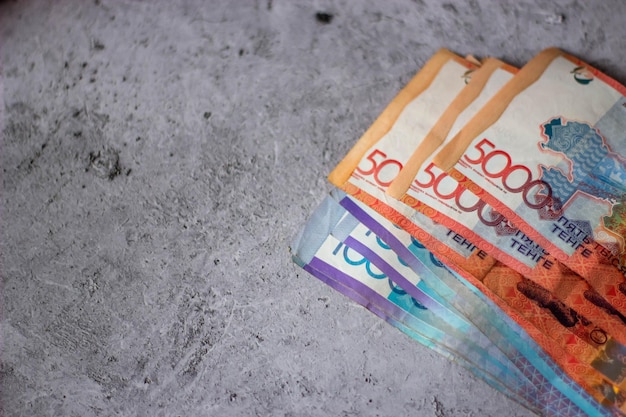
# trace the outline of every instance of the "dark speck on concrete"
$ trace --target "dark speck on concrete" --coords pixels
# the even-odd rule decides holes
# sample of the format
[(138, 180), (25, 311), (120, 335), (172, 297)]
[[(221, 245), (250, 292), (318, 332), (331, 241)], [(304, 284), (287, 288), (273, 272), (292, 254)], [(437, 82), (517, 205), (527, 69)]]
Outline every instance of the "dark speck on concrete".
[(96, 152), (91, 152), (89, 155), (89, 167), (98, 177), (112, 180), (121, 173), (121, 167), (119, 161), (119, 152), (111, 148), (106, 148)]
[(95, 50), (100, 51), (105, 49), (105, 45), (100, 41), (96, 39), (92, 39), (91, 45), (93, 50)]
[(435, 396), (434, 395), (432, 403), (435, 409), (435, 416), (438, 417), (446, 417), (445, 409), (442, 402)]
[(323, 24), (329, 24), (333, 21), (334, 15), (326, 12), (317, 12), (315, 16), (317, 21)]
[(205, 119), (209, 119), (211, 117), (212, 113), (207, 111), (208, 112), (204, 112), (203, 116)]
[(449, 12), (456, 14), (458, 14), (458, 11), (454, 4), (448, 3), (444, 3), (442, 6), (443, 9)]

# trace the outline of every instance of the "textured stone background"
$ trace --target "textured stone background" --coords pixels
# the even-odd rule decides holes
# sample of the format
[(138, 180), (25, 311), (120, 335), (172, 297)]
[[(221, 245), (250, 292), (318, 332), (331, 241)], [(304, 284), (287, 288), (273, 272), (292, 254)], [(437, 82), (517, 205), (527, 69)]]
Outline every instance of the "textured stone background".
[[(292, 265), (287, 248), (293, 236), (329, 188), (324, 178), (397, 92), (438, 48), (446, 47), (460, 54), (493, 55), (519, 66), (546, 46), (560, 46), (626, 83), (625, 1), (539, 1), (331, 0), (143, 1), (21, 1), (0, 1), (2, 176), (0, 217), (2, 232), (1, 406), (6, 416), (268, 416), (527, 416), (531, 414), (470, 376), (465, 370), (437, 356)], [(333, 15), (328, 23), (316, 19), (317, 11)]]

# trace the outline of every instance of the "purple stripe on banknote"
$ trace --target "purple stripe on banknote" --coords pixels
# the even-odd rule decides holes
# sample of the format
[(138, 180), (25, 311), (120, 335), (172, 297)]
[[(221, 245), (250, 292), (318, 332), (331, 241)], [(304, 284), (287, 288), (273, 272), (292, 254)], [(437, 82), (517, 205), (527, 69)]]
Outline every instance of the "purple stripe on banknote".
[[(410, 293), (414, 299), (427, 308), (433, 310), (433, 312), (441, 311), (444, 307), (442, 306), (401, 275), (396, 269), (392, 267), (377, 254), (365, 245), (351, 236), (348, 236), (344, 241), (344, 243), (358, 252), (373, 263), (379, 269), (393, 282), (398, 285), (404, 290)], [(406, 288), (411, 286), (411, 292)]]
[[(365, 300), (364, 306), (369, 309), (373, 300), (379, 300), (378, 306), (380, 305), (380, 301), (388, 305), (388, 310), (397, 317), (401, 317), (407, 313), (403, 310), (383, 297), (367, 286), (315, 257), (308, 264), (309, 267), (319, 271), (329, 277), (331, 277), (343, 285), (358, 293), (361, 298)], [(317, 277), (317, 275), (308, 270), (306, 271), (309, 272)]]

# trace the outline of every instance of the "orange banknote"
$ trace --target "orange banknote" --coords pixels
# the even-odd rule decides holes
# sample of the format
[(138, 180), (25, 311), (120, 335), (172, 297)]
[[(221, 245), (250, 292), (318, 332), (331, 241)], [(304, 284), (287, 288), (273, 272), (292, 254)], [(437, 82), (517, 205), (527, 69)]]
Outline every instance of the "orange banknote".
[[(586, 281), (506, 222), (499, 214), (483, 210), (485, 205), (445, 173), (437, 170), (424, 155), (437, 149), (438, 145), (445, 144), (447, 137), (463, 126), (463, 120), (471, 117), (512, 78), (516, 70), (498, 60), (488, 59), (479, 70), (468, 76), (464, 68), (456, 68), (457, 74), (439, 74), (431, 80), (424, 80), (421, 72), (393, 101), (357, 144), (330, 175), (331, 182), (340, 187), (350, 184), (371, 194), (408, 218), (412, 218), (416, 210), (477, 244), (490, 255), (550, 292), (556, 299), (579, 312), (601, 329), (609, 329), (614, 340), (626, 346), (626, 317), (592, 288)], [(416, 176), (401, 203), (385, 194), (393, 194), (392, 186), (404, 178), (411, 180)], [(436, 113), (430, 103), (435, 97), (439, 98), (434, 107), (441, 110), (440, 114)], [(483, 263), (489, 267), (495, 261), (486, 256)], [(426, 168), (418, 167), (417, 174), (409, 169), (421, 165)], [(462, 210), (469, 206), (482, 208), (473, 210)], [(469, 84), (465, 86), (460, 82), (469, 79)], [(449, 82), (437, 84), (440, 78)], [(449, 90), (458, 93), (452, 98)], [(417, 224), (418, 228), (424, 229), (425, 224)], [(466, 195), (470, 195), (468, 203)]]
[(456, 180), (515, 224), (523, 233), (581, 276), (619, 312), (626, 313), (626, 185), (626, 142), (623, 137), (626, 126), (626, 88), (587, 64), (552, 47), (538, 54), (479, 111), (433, 158), (434, 165), (447, 172)]

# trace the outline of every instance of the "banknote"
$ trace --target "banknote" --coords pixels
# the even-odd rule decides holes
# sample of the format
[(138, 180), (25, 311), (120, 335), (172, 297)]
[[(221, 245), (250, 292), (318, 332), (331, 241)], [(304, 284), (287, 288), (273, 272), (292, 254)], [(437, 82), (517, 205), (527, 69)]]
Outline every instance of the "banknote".
[[(493, 340), (497, 338), (498, 334), (489, 334), (490, 329), (497, 329), (503, 334), (507, 334), (506, 326), (492, 321), (508, 319), (488, 310), (485, 306), (494, 303), (505, 312), (520, 326), (561, 366), (566, 373), (598, 401), (618, 410), (623, 407), (624, 400), (621, 390), (600, 374), (599, 370), (569, 354), (558, 345), (526, 320), (524, 314), (516, 311), (496, 297), (491, 298), (485, 302), (484, 295), (491, 291), (482, 282), (475, 280), (471, 283), (465, 282), (467, 286), (459, 285), (463, 278), (449, 269), (429, 252), (424, 245), (402, 229), (393, 226), (387, 219), (355, 200), (339, 194), (335, 196), (344, 207), (370, 229), (376, 233), (382, 240), (401, 256), (410, 267), (416, 271), (425, 282), (448, 300)], [(499, 342), (503, 343), (520, 342), (519, 335), (515, 336), (508, 333), (512, 339)], [(525, 344), (532, 345), (536, 343), (524, 340), (517, 348), (524, 349)], [(479, 298), (484, 302), (466, 303), (473, 296), (474, 301)], [(468, 292), (467, 287), (474, 289), (474, 293)], [(431, 268), (425, 268), (424, 264), (430, 264)], [(410, 287), (406, 286), (407, 291), (411, 291)]]
[[(419, 115), (420, 106), (391, 107), (401, 114), (388, 132), (379, 137), (372, 134), (366, 137), (369, 147), (364, 154), (349, 154), (331, 175), (331, 181), (349, 191), (353, 185), (384, 202), (403, 216), (413, 220), (415, 210), (419, 211), (475, 243), (488, 254), (531, 280), (567, 306), (573, 307), (600, 328), (611, 332), (612, 337), (621, 344), (626, 344), (626, 317), (597, 292), (582, 278), (533, 241), (453, 179), (433, 165), (429, 155), (452, 138), (474, 114), (512, 78), (516, 70), (496, 59), (488, 59), (480, 69), (471, 74), (471, 79), (429, 130), (425, 119), (434, 115)], [(411, 121), (422, 118), (421, 130), (407, 125)], [(406, 191), (401, 204), (393, 198), (385, 198), (383, 191), (395, 198)], [(416, 97), (415, 102), (430, 100), (432, 96)], [(373, 127), (370, 131), (383, 132), (381, 128)], [(484, 259), (483, 264), (491, 265), (490, 259)], [(407, 178), (411, 187), (405, 189)], [(337, 175), (340, 169), (346, 171)]]
[[(472, 76), (472, 80), (455, 99), (423, 139), (390, 144), (382, 139), (371, 147), (366, 154), (366, 159), (378, 156), (378, 164), (393, 164), (403, 167), (385, 191), (388, 195), (403, 202), (404, 206), (388, 198), (386, 203), (409, 219), (416, 209), (475, 243), (493, 257), (542, 287), (566, 305), (573, 306), (600, 327), (611, 330), (613, 336), (622, 344), (626, 344), (626, 317), (590, 286), (586, 280), (563, 264), (546, 250), (523, 233), (507, 219), (431, 162), (432, 154), (450, 141), (467, 122), (511, 79), (517, 70), (494, 59), (489, 59)], [(362, 175), (357, 164), (355, 174), (361, 174), (363, 180), (379, 188), (386, 188), (372, 175)], [(363, 182), (354, 181), (360, 188), (367, 189)], [(403, 156), (415, 149), (408, 160)], [(404, 152), (399, 151), (404, 145)]]
[[(625, 350), (626, 332), (622, 315), (588, 286), (587, 282), (561, 265), (544, 251), (543, 265), (525, 272), (525, 277), (490, 259), (488, 255), (478, 256), (471, 261), (483, 265), (480, 272), (467, 268), (467, 262), (455, 263), (472, 277), (492, 287), (490, 295), (502, 298), (510, 307), (523, 314), (526, 320), (552, 339), (550, 343), (556, 346), (564, 346), (567, 352), (604, 373), (619, 389), (624, 382), (621, 372), (616, 373), (607, 369), (606, 362), (599, 359), (605, 357), (608, 351), (618, 356)], [(383, 193), (389, 181), (378, 176), (378, 167), (390, 163), (401, 168), (408, 152), (418, 143), (418, 151), (424, 142), (419, 138), (428, 134), (407, 126), (407, 122), (421, 117), (413, 110), (420, 106), (405, 106), (390, 131), (379, 138), (370, 135), (367, 139), (372, 146), (364, 152), (366, 156), (361, 160), (346, 158), (344, 168), (354, 169), (343, 188), (366, 201), (377, 198), (385, 202), (374, 205), (390, 215), (389, 209), (401, 210), (406, 207), (394, 200), (386, 197)], [(490, 71), (483, 82), (484, 88), (478, 93), (471, 91), (470, 101), (463, 96), (475, 80), (458, 95), (444, 114), (450, 114), (450, 108), (461, 107), (464, 99), (470, 115), (486, 100), (500, 89), (512, 76), (512, 71), (497, 60), (491, 60), (491, 69), (487, 64), (475, 72), (473, 78)], [(422, 233), (429, 221), (418, 223), (417, 228), (421, 227), (417, 234)], [(455, 240), (461, 236), (456, 228), (450, 237)], [(432, 204), (437, 204), (442, 210), (446, 209), (435, 197)], [(432, 230), (437, 227), (431, 223), (429, 234), (436, 236)], [(545, 266), (549, 261), (554, 267), (551, 272)], [(497, 276), (508, 278), (496, 281)], [(496, 251), (496, 241), (491, 251)], [(427, 125), (423, 119), (422, 128)], [(566, 319), (564, 313), (572, 317)], [(392, 217), (398, 219), (396, 212)], [(419, 95), (414, 101), (420, 101)], [(458, 97), (463, 97), (460, 104)], [(446, 242), (438, 236), (440, 241)]]
[[(355, 252), (350, 254), (350, 249), (339, 240), (331, 236), (323, 237), (325, 229), (332, 228), (342, 234), (353, 221), (341, 222), (346, 218), (334, 215), (346, 211), (331, 200), (323, 203), (313, 216), (306, 229), (301, 233), (292, 247), (292, 253), (296, 262), (309, 272), (339, 291), (352, 298), (420, 342), (458, 361), (499, 390), (511, 395), (530, 409), (543, 415), (557, 416), (586, 415), (582, 411), (547, 381), (540, 376), (529, 378), (512, 364), (503, 354), (492, 345), (480, 355), (489, 355), (491, 361), (498, 360), (495, 370), (500, 373), (500, 379), (493, 381), (492, 373), (484, 374), (484, 358), (480, 360), (483, 364), (477, 368), (475, 364), (465, 360), (465, 356), (472, 356), (473, 342), (470, 336), (483, 346), (486, 339), (478, 330), (469, 328), (465, 319), (457, 330), (461, 330), (460, 344), (453, 350), (442, 350), (442, 345), (422, 336), (426, 332), (440, 340), (447, 340), (450, 336), (450, 324), (459, 322), (453, 319), (442, 326), (440, 320), (435, 329), (430, 327), (437, 322), (429, 315), (432, 311), (395, 285), (382, 271), (371, 265), (369, 260)], [(380, 240), (373, 239), (370, 243), (389, 252), (389, 248), (381, 244)], [(391, 267), (388, 263), (383, 269), (389, 271)], [(526, 370), (527, 376), (529, 367), (525, 365), (522, 369)], [(462, 346), (462, 352), (458, 352), (458, 346)], [(413, 273), (409, 268), (406, 273)], [(502, 374), (503, 367), (507, 370)]]
[[(567, 353), (601, 373), (606, 380), (607, 386), (611, 385), (616, 392), (622, 390), (624, 383), (624, 368), (622, 359), (626, 349), (623, 345), (611, 337), (611, 333), (600, 327), (583, 315), (554, 298), (550, 292), (526, 279), (520, 274), (497, 262), (485, 264), (490, 257), (461, 235), (451, 232), (441, 225), (431, 222), (430, 232), (439, 232), (431, 235), (422, 230), (416, 231), (415, 222), (408, 222), (401, 226), (410, 231), (414, 236), (418, 236), (425, 246), (451, 265), (464, 277), (473, 282), (482, 282), (485, 294), (496, 301), (504, 302), (507, 306), (509, 314), (517, 314), (521, 326), (534, 326), (534, 329), (525, 328), (536, 337), (540, 337), (537, 332), (541, 333), (541, 343), (549, 343), (551, 348), (543, 347), (554, 354), (559, 354), (561, 346)], [(370, 203), (374, 209), (380, 209), (381, 205)], [(390, 216), (398, 220), (407, 219)], [(380, 210), (389, 216), (388, 211)]]
[[(400, 140), (411, 140), (414, 134), (421, 138), (426, 134), (457, 95), (466, 85), (469, 73), (476, 68), (474, 64), (442, 48), (435, 54), (400, 92), (375, 121), (348, 153), (346, 157), (336, 166), (329, 176), (331, 183), (342, 184), (352, 175), (356, 167), (354, 161), (359, 162), (372, 145), (383, 135)], [(360, 170), (373, 175), (375, 179), (389, 185), (388, 176), (394, 176), (398, 174), (402, 167), (394, 162), (380, 164), (376, 161), (385, 155), (375, 154), (363, 164), (369, 162), (368, 166), (360, 166)], [(401, 125), (406, 130), (402, 131), (393, 128), (397, 125)], [(411, 117), (417, 113), (420, 117)]]
[[(318, 269), (324, 269), (316, 262), (321, 261), (334, 267), (340, 267), (360, 279), (379, 294), (394, 302), (407, 299), (406, 294), (391, 278), (396, 276), (385, 274), (364, 257), (328, 234), (332, 231), (346, 230), (352, 227), (352, 221), (344, 222), (336, 216), (339, 213), (348, 218), (347, 212), (332, 199), (328, 198), (313, 215), (310, 225), (303, 233), (307, 238), (300, 237), (294, 245), (297, 249), (298, 258), (307, 260), (307, 264)], [(445, 343), (451, 350), (462, 349), (470, 353), (477, 352), (481, 353), (472, 359), (475, 363), (486, 361), (483, 365), (483, 369), (489, 369), (499, 378), (504, 379), (515, 374), (515, 369), (492, 365), (492, 360), (508, 361), (504, 355), (495, 348), (488, 338), (478, 331), (463, 317), (448, 309), (445, 300), (431, 298), (427, 293), (431, 290), (419, 285), (413, 293), (414, 305), (425, 310), (421, 312), (421, 320), (426, 320), (440, 330), (436, 335), (440, 343)], [(448, 336), (455, 336), (451, 341), (446, 340)], [(314, 260), (310, 261), (313, 257), (313, 253), (317, 254)], [(453, 344), (458, 340), (460, 345)]]
[(433, 162), (512, 222), (531, 240), (539, 244), (559, 260), (584, 278), (603, 297), (621, 313), (626, 312), (625, 253), (626, 174), (624, 133), (626, 129), (626, 88), (578, 59), (553, 48), (542, 52), (534, 58), (435, 155)]
[[(452, 341), (453, 336), (434, 326), (426, 316), (428, 309), (412, 298), (396, 289), (388, 296), (384, 296), (388, 289), (379, 282), (370, 282), (373, 278), (363, 275), (363, 270), (355, 271), (355, 266), (345, 261), (343, 265), (338, 265), (334, 262), (329, 263), (325, 262), (320, 258), (329, 257), (330, 246), (324, 244), (320, 249), (323, 253), (326, 248), (326, 256), (318, 254), (307, 262), (300, 259), (296, 248), (293, 260), (307, 271), (338, 291), (354, 300), (417, 341), (441, 354), (445, 357), (460, 364), (493, 387), (533, 411), (540, 412), (544, 406), (539, 401), (541, 397), (534, 395), (537, 391), (522, 374), (521, 378), (525, 381), (513, 381), (514, 377), (512, 373), (502, 375), (506, 377), (506, 383), (497, 379), (478, 365), (467, 360), (465, 355), (474, 355), (471, 345), (461, 351), (451, 349), (435, 339)], [(327, 243), (331, 246), (338, 246), (342, 243), (329, 236)], [(458, 347), (465, 346), (469, 339), (465, 338), (453, 342)], [(511, 387), (517, 387), (518, 393), (514, 392)], [(336, 251), (332, 256), (337, 256)], [(428, 333), (429, 337), (423, 335)]]
[[(331, 183), (353, 195), (385, 214), (396, 216), (395, 223), (400, 224), (422, 221), (421, 229), (414, 231), (419, 239), (419, 233), (432, 233), (426, 229), (433, 222), (419, 212), (415, 212), (410, 221), (402, 222), (401, 215), (398, 211), (407, 208), (384, 192), (402, 169), (405, 159), (410, 157), (414, 148), (420, 141), (430, 131), (447, 108), (456, 107), (458, 93), (472, 86), (473, 82), (468, 76), (487, 85), (487, 80), (480, 76), (485, 70), (489, 74), (497, 72), (500, 62), (495, 66), (487, 64), (479, 69), (468, 74), (467, 65), (459, 65), (459, 58), (446, 51), (439, 51), (394, 99), (331, 173), (328, 178)], [(476, 266), (480, 268), (491, 267), (484, 262), (477, 262)], [(464, 268), (476, 275), (477, 272), (468, 265)], [(506, 82), (507, 76), (506, 72), (500, 76), (504, 79), (500, 84)], [(387, 152), (393, 153), (393, 159), (387, 160)], [(446, 253), (447, 245), (441, 245), (440, 250)], [(385, 152), (378, 149), (379, 145), (385, 148)]]
[[(598, 355), (598, 343), (593, 340), (584, 340), (589, 337), (604, 337), (603, 333), (593, 328), (589, 334), (586, 328), (593, 325), (588, 322), (584, 324), (585, 318), (573, 310), (567, 308), (553, 298), (547, 293), (518, 275), (507, 274), (508, 268), (494, 268), (493, 272), (486, 277), (483, 282), (493, 293), (501, 298), (507, 298), (507, 292), (515, 291), (517, 304), (513, 307), (522, 310), (532, 318), (531, 322), (545, 333), (552, 332), (555, 337), (562, 334), (565, 338), (557, 339), (557, 344), (567, 346), (566, 350), (579, 359), (591, 363), (594, 368), (601, 368), (609, 380), (622, 382), (619, 366), (614, 366), (614, 361), (626, 353), (626, 348), (613, 340), (605, 341), (607, 348)], [(348, 236), (342, 236), (341, 231), (347, 229), (343, 224), (331, 233), (338, 234), (338, 238), (345, 239), (346, 244), (358, 251), (397, 283), (407, 286), (398, 276), (402, 276), (406, 280), (406, 275), (411, 275), (407, 270), (407, 265), (393, 255), (383, 260), (385, 254), (390, 255), (390, 247), (383, 243), (363, 225), (360, 224), (353, 228)], [(568, 326), (567, 331), (560, 333), (554, 331), (556, 319)], [(545, 313), (540, 310), (546, 306), (554, 316), (547, 320), (543, 317)], [(580, 340), (571, 338), (573, 332)], [(401, 274), (397, 271), (401, 269), (405, 271)]]
[(517, 73), (518, 69), (494, 58), (488, 58), (483, 61), (479, 71), (466, 72), (466, 85), (437, 119), (435, 123), (422, 138), (416, 137), (416, 141), (411, 141), (412, 148), (403, 149), (401, 157), (405, 161), (402, 165), (402, 169), (391, 182), (385, 192), (398, 200), (414, 182), (418, 173), (435, 152), (452, 139), (465, 123), (481, 108)]

